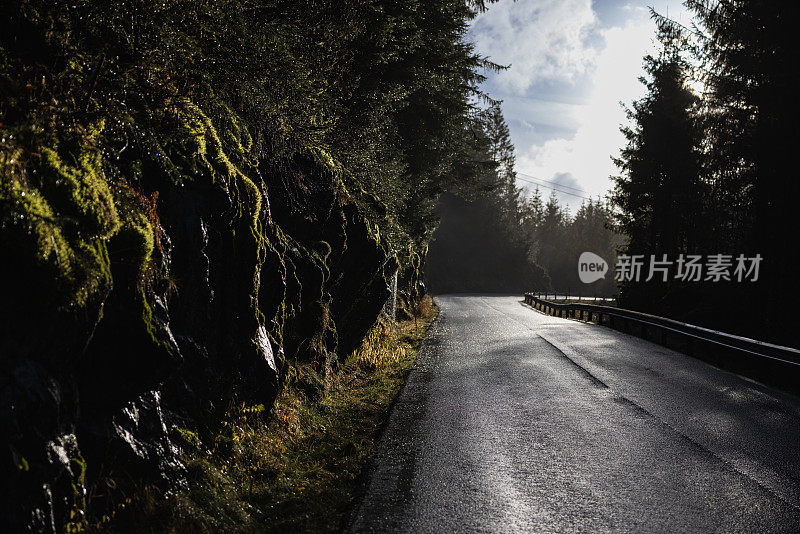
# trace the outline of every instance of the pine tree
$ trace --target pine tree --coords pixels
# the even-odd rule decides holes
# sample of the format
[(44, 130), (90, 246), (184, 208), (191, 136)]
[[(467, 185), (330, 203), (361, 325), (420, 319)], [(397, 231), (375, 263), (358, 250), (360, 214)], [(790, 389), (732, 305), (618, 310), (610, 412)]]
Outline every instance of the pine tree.
[(658, 57), (649, 56), (645, 57), (645, 69), (650, 79), (641, 79), (648, 91), (646, 96), (633, 104), (633, 109), (628, 109), (628, 117), (634, 122), (633, 126), (620, 128), (627, 140), (627, 145), (614, 161), (623, 173), (615, 178), (614, 202), (619, 208), (618, 219), (621, 229), (629, 238), (628, 251), (639, 254), (664, 253), (672, 254), (697, 250), (698, 244), (698, 226), (703, 214), (704, 185), (701, 180), (700, 151), (702, 132), (697, 115), (698, 98), (688, 87), (687, 65), (679, 46), (680, 37), (667, 28), (658, 35), (663, 47)]
[[(714, 178), (719, 220), (717, 234), (738, 247), (737, 252), (760, 253), (764, 258), (762, 291), (775, 300), (787, 292), (794, 292), (800, 283), (794, 273), (800, 257), (797, 247), (785, 243), (784, 229), (795, 228), (794, 205), (800, 193), (800, 182), (792, 172), (799, 135), (797, 126), (800, 116), (796, 102), (797, 84), (794, 21), (800, 13), (798, 3), (772, 0), (737, 0), (715, 1), (688, 0), (686, 5), (697, 14), (702, 32), (698, 32), (697, 55), (702, 64), (707, 92), (707, 118), (709, 137), (709, 175)], [(771, 319), (780, 322), (780, 314)]]
[[(599, 200), (590, 200), (583, 204), (576, 214), (569, 227), (569, 233), (568, 242), (572, 251), (572, 257), (577, 261), (581, 252), (588, 251), (597, 254), (608, 262), (609, 266), (613, 266), (616, 262), (617, 249), (621, 243), (621, 236), (614, 231), (614, 220), (611, 208)], [(587, 295), (614, 295), (617, 290), (613, 272), (609, 272), (604, 278), (593, 283), (588, 287), (584, 287), (575, 272), (573, 287), (588, 291)]]
[[(742, 303), (753, 296), (773, 302), (796, 291), (800, 284), (794, 273), (800, 258), (800, 251), (785, 241), (786, 229), (795, 227), (793, 216), (795, 199), (800, 195), (800, 183), (791, 172), (799, 134), (796, 126), (800, 120), (796, 97), (797, 79), (794, 50), (796, 40), (792, 23), (800, 12), (798, 3), (773, 0), (686, 0), (685, 5), (695, 13), (695, 21), (688, 33), (696, 80), (703, 84), (703, 93), (699, 108), (703, 133), (701, 167), (704, 188), (699, 190), (704, 200), (705, 224), (695, 232), (708, 236), (701, 245), (710, 253), (744, 254), (750, 257), (760, 254), (763, 258), (759, 280), (757, 284), (705, 287), (694, 299), (702, 299), (717, 312), (696, 319), (713, 327), (747, 332), (758, 337), (790, 342), (788, 318), (771, 306), (756, 319), (741, 319)], [(687, 29), (667, 18), (654, 14), (662, 34), (679, 35)], [(636, 231), (635, 218), (642, 214), (631, 212), (630, 227)], [(694, 212), (694, 203), (683, 208), (686, 213)]]

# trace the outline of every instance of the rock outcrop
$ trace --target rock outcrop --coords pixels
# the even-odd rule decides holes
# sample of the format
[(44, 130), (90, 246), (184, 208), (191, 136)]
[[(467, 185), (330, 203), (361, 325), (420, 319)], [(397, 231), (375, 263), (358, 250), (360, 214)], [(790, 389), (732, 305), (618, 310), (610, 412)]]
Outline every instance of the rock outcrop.
[[(29, 137), (5, 140), (0, 161), (0, 239), (3, 303), (0, 321), (0, 436), (4, 460), (2, 472), (5, 515), (0, 530), (53, 532), (80, 521), (90, 487), (112, 506), (138, 484), (148, 483), (166, 490), (181, 487), (184, 474), (174, 429), (189, 428), (200, 437), (212, 435), (228, 409), (235, 403), (271, 405), (289, 365), (306, 365), (324, 379), (332, 359), (352, 352), (375, 321), (389, 295), (387, 281), (398, 268), (397, 258), (389, 253), (379, 231), (345, 187), (334, 162), (321, 150), (298, 151), (272, 160), (255, 158), (247, 128), (222, 104), (205, 111), (187, 99), (177, 99), (163, 110), (112, 124), (98, 123), (74, 132), (30, 132)], [(148, 133), (158, 129), (172, 131), (167, 141), (156, 142)]]

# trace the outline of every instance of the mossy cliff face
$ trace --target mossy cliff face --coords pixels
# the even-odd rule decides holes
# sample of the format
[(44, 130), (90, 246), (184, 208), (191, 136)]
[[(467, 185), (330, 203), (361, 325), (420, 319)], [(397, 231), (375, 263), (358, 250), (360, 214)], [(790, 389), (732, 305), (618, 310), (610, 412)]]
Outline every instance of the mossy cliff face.
[[(335, 359), (353, 350), (374, 323), (389, 294), (387, 280), (398, 267), (377, 230), (343, 186), (336, 164), (323, 150), (303, 148), (256, 160), (249, 132), (224, 104), (212, 102), (201, 109), (188, 99), (175, 99), (156, 111), (59, 130), (29, 125), (0, 129), (0, 236), (3, 304), (0, 319), (0, 432), (3, 454), (4, 513), (0, 530), (62, 531), (71, 523), (82, 526), (84, 514), (118, 508), (118, 503), (144, 482), (170, 490), (182, 485), (181, 452), (170, 437), (188, 428), (202, 440), (213, 435), (228, 409), (242, 402), (270, 406), (286, 376), (301, 377), (311, 392), (320, 389)], [(161, 132), (157, 143), (150, 133)]]

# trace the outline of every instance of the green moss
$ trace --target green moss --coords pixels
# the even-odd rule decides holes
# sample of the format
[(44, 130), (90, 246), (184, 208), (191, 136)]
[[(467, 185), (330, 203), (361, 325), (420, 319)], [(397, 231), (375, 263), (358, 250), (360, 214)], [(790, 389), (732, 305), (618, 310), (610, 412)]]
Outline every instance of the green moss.
[(376, 223), (375, 225), (371, 224), (369, 220), (365, 218), (364, 223), (366, 227), (368, 239), (372, 241), (377, 249), (382, 249), (382, 241), (380, 232), (380, 228)]
[(79, 239), (73, 243), (73, 250), (76, 268), (72, 270), (73, 292), (66, 305), (69, 309), (82, 308), (90, 302), (102, 299), (112, 285), (112, 279), (110, 267), (110, 261), (106, 242), (101, 239), (95, 239), (83, 240)]
[(194, 431), (179, 427), (173, 427), (170, 433), (173, 440), (177, 445), (181, 447), (186, 454), (199, 453), (202, 445), (199, 436)]
[(212, 182), (221, 186), (233, 195), (241, 216), (248, 215), (254, 226), (261, 208), (262, 196), (256, 184), (232, 162), (226, 153), (233, 153), (240, 162), (248, 162), (252, 144), (252, 140), (246, 130), (232, 112), (225, 107), (223, 115), (229, 127), (225, 132), (226, 142), (225, 146), (210, 118), (197, 106), (189, 100), (182, 100), (178, 106), (181, 125), (188, 141), (185, 145), (191, 152), (194, 166), (199, 175), (209, 177)]
[(152, 226), (145, 215), (139, 212), (133, 211), (129, 211), (125, 213), (123, 225), (118, 235), (127, 237), (130, 252), (137, 264), (143, 268), (145, 264), (149, 261), (154, 248), (154, 234)]
[[(203, 109), (186, 98), (175, 103), (180, 127), (177, 146), (189, 175), (187, 179), (221, 188), (226, 192), (236, 212), (230, 223), (230, 234), (224, 237), (237, 259), (238, 271), (234, 274), (230, 290), (236, 306), (248, 310), (239, 317), (237, 327), (247, 331), (254, 331), (265, 326), (272, 341), (283, 341), (281, 307), (266, 309), (266, 317), (260, 306), (262, 278), (269, 285), (275, 283), (272, 275), (280, 276), (287, 272), (283, 251), (279, 252), (270, 239), (275, 235), (274, 228), (262, 207), (262, 191), (251, 176), (260, 181), (253, 152), (253, 140), (238, 116), (218, 100), (205, 101)], [(244, 360), (263, 357), (252, 353), (257, 345), (243, 337), (237, 357)], [(279, 259), (280, 266), (270, 265), (265, 267), (267, 261)], [(267, 286), (265, 295), (272, 290)], [(266, 295), (270, 299), (279, 295)]]
[(87, 525), (85, 518), (85, 514), (87, 506), (85, 490), (86, 486), (86, 480), (87, 464), (80, 451), (77, 448), (72, 451), (69, 460), (69, 466), (72, 473), (72, 501), (67, 523), (64, 527), (65, 532), (79, 532), (84, 531)]
[(22, 241), (27, 233), (28, 238), (25, 243), (19, 243), (27, 253), (33, 255), (38, 263), (47, 264), (56, 272), (65, 277), (70, 273), (72, 262), (72, 253), (56, 221), (55, 215), (49, 204), (39, 191), (3, 173), (0, 177), (0, 201), (3, 205), (3, 230), (7, 232), (16, 230), (16, 238)]
[(321, 147), (310, 147), (308, 150), (315, 162), (329, 171), (338, 175), (344, 172), (344, 168), (328, 151)]
[(120, 223), (113, 199), (101, 167), (101, 152), (93, 146), (103, 127), (97, 126), (89, 132), (89, 137), (72, 143), (61, 143), (60, 152), (52, 148), (44, 147), (40, 149), (41, 161), (39, 169), (42, 187), (50, 202), (63, 218), (72, 218), (74, 223), (80, 226), (81, 232), (90, 233), (97, 237), (108, 238), (118, 230)]
[(152, 256), (155, 246), (155, 240), (154, 231), (148, 218), (144, 213), (142, 207), (138, 203), (131, 190), (122, 187), (116, 195), (115, 200), (120, 216), (120, 227), (114, 238), (114, 245), (115, 261), (122, 262), (132, 267), (133, 277), (138, 279), (143, 276)]
[[(98, 156), (85, 147), (77, 167), (65, 164), (53, 149), (44, 148), (39, 151), (40, 165), (31, 165), (23, 172), (11, 163), (22, 159), (29, 162), (37, 156), (17, 147), (0, 155), (0, 204), (3, 208), (0, 217), (0, 241), (6, 250), (14, 250), (14, 267), (22, 280), (27, 280), (49, 299), (41, 305), (62, 309), (82, 308), (91, 300), (103, 294), (110, 287), (111, 279), (108, 256), (104, 239), (119, 228), (119, 221), (111, 194), (98, 169)], [(38, 188), (31, 176), (44, 185)]]
[(254, 166), (256, 163), (252, 159), (253, 140), (247, 128), (242, 121), (228, 106), (223, 103), (215, 100), (211, 105), (214, 117), (218, 122), (216, 130), (219, 133), (220, 139), (224, 146), (228, 157), (236, 166)]

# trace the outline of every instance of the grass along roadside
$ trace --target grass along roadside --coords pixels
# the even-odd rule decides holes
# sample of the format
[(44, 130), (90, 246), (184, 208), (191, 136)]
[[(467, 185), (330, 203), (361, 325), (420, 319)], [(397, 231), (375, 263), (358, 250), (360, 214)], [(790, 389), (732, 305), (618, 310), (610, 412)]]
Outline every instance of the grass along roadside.
[[(331, 376), (324, 394), (315, 399), (291, 383), (281, 391), (270, 417), (265, 417), (263, 406), (241, 406), (234, 410), (210, 450), (200, 448), (186, 455), (190, 484), (189, 489), (165, 501), (143, 495), (134, 506), (139, 510), (132, 530), (168, 532), (337, 532), (354, 495), (358, 478), (375, 445), (377, 433), (416, 359), (417, 351), (427, 329), (439, 313), (431, 298), (427, 295), (419, 307), (417, 318), (393, 324), (382, 320), (373, 329), (358, 349)], [(182, 440), (184, 449), (191, 449), (194, 438), (189, 432)]]

